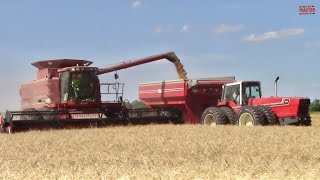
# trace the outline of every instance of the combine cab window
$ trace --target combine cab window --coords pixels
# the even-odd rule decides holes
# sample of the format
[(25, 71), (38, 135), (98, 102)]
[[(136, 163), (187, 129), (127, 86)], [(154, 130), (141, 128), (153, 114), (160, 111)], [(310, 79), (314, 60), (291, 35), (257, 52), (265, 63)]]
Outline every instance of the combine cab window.
[(96, 77), (94, 73), (90, 71), (82, 71), (78, 72), (63, 72), (60, 77), (61, 79), (61, 89), (62, 101), (66, 101), (87, 102), (93, 102), (96, 100), (95, 93), (95, 86), (94, 81), (95, 83), (95, 77)]

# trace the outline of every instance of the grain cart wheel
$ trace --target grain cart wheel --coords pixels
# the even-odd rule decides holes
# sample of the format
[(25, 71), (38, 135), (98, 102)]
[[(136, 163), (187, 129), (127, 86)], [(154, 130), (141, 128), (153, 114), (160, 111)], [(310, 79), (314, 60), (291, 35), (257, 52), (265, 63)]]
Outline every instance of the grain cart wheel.
[(240, 109), (238, 118), (239, 124), (239, 126), (249, 126), (262, 125), (266, 125), (266, 123), (265, 119), (263, 115), (263, 113), (259, 108), (251, 106), (245, 106)]
[(279, 122), (275, 114), (271, 108), (267, 106), (257, 106), (260, 110), (261, 111), (264, 113), (264, 117), (266, 120), (269, 126), (270, 125), (279, 125)]
[(219, 108), (214, 107), (210, 107), (206, 109), (205, 109), (201, 117), (201, 124), (210, 126), (223, 125), (227, 124), (227, 121), (225, 117)]
[(224, 115), (227, 119), (227, 123), (230, 124), (234, 125), (238, 124), (238, 123), (235, 113), (231, 108), (225, 107), (221, 107), (219, 108)]

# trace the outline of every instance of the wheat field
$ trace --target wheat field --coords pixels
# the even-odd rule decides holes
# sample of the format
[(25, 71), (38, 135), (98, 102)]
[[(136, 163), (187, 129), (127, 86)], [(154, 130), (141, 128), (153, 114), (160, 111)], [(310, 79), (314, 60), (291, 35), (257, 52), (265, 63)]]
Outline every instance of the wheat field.
[(317, 179), (320, 175), (320, 127), (316, 126), (308, 127), (280, 126), (268, 127), (247, 127), (227, 126), (209, 127), (198, 125), (150, 125), (144, 126), (113, 127), (67, 130), (35, 131), (26, 132), (9, 135), (5, 134), (0, 134), (0, 153), (0, 179), (152, 179), (267, 179)]

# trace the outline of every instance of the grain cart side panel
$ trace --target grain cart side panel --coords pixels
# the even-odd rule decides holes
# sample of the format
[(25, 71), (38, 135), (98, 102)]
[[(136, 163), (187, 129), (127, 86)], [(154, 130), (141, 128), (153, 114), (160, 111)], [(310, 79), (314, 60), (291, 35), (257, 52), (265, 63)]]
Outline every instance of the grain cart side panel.
[(173, 81), (167, 81), (151, 83), (140, 84), (139, 89), (139, 96), (140, 100), (144, 102), (146, 105), (154, 107), (164, 107), (167, 105), (183, 105), (185, 104), (186, 96), (186, 85), (184, 80), (175, 80)]

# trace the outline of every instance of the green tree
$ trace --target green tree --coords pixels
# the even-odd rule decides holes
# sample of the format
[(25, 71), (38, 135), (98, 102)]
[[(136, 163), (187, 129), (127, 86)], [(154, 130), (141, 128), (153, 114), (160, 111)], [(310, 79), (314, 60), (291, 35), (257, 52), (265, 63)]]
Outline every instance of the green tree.
[(131, 103), (132, 107), (137, 109), (146, 108), (147, 108), (147, 104), (146, 106), (142, 101), (136, 100), (132, 102)]
[(320, 100), (318, 99), (316, 99), (312, 101), (310, 105), (310, 111), (320, 111)]
[(127, 100), (125, 103), (126, 107), (129, 108), (139, 109), (144, 108), (148, 108), (148, 106), (143, 103), (144, 102), (137, 100), (135, 100), (129, 103)]

